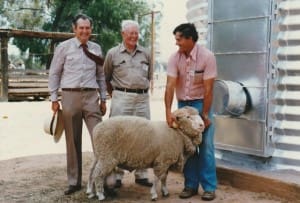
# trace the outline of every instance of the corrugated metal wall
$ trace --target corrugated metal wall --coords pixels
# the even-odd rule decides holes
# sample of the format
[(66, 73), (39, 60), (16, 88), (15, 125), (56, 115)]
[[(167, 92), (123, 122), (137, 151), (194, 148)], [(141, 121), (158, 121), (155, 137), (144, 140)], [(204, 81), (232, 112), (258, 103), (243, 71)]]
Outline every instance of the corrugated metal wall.
[[(259, 157), (246, 156), (238, 153), (237, 154), (224, 153), (218, 157), (233, 163), (238, 162), (241, 164), (256, 163), (256, 167), (262, 166), (263, 167), (270, 167), (278, 169), (294, 169), (300, 172), (300, 19), (300, 1), (294, 0), (270, 0), (272, 7), (270, 15), (270, 20), (272, 20), (271, 40), (271, 57), (270, 61), (271, 63), (269, 72), (267, 76), (270, 81), (268, 89), (270, 98), (268, 110), (267, 109), (268, 116), (266, 117), (268, 125), (266, 127), (270, 133), (266, 138), (271, 140), (270, 148), (274, 150), (270, 158), (261, 160)], [(210, 22), (213, 11), (210, 0), (187, 0), (187, 20), (195, 24), (199, 33), (199, 39), (201, 44), (209, 46), (212, 33), (210, 29)]]
[(208, 0), (188, 0), (186, 6), (187, 4), (187, 8), (188, 12), (186, 16), (189, 23), (194, 23), (197, 28), (197, 30), (199, 34), (199, 38), (198, 42), (203, 45), (206, 46), (208, 41), (208, 22), (209, 19), (208, 14)]
[(274, 112), (271, 112), (274, 122), (274, 131), (273, 138), (275, 150), (272, 157), (272, 162), (279, 168), (294, 168), (300, 171), (300, 1), (291, 0), (287, 1), (276, 1), (275, 8), (274, 25), (273, 33), (274, 37), (273, 50), (273, 64), (275, 68), (277, 80), (274, 87), (275, 95), (273, 102), (275, 106)]

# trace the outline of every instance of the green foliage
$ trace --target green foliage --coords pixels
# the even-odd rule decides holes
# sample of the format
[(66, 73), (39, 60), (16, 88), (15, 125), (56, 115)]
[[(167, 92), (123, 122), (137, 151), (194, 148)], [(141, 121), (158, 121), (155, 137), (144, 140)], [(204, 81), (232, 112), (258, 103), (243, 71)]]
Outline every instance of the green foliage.
[[(105, 54), (108, 50), (108, 49), (117, 44), (121, 41), (120, 29), (121, 21), (125, 19), (135, 19), (139, 15), (148, 11), (149, 13), (149, 9), (147, 5), (144, 1), (128, 0), (103, 0), (99, 1), (93, 0), (73, 0), (72, 2), (68, 1), (54, 1), (54, 8), (52, 14), (52, 20), (44, 25), (43, 29), (48, 31), (71, 32), (71, 23), (74, 16), (79, 13), (83, 13), (89, 16), (93, 19), (93, 33), (98, 35), (95, 41), (100, 44)], [(149, 26), (144, 26), (148, 31), (149, 34)], [(141, 21), (140, 24), (146, 23)]]
[[(34, 0), (29, 1), (17, 0), (0, 0), (0, 5), (6, 5), (6, 8), (2, 7), (0, 9), (0, 15), (7, 17), (12, 28), (25, 29), (31, 30), (61, 32), (72, 32), (71, 22), (73, 18), (76, 14), (83, 13), (89, 16), (93, 19), (93, 34), (97, 35), (95, 41), (101, 45), (104, 55), (112, 47), (121, 42), (121, 37), (120, 33), (121, 25), (121, 21), (125, 19), (138, 19), (141, 29), (141, 37), (140, 44), (150, 48), (150, 27), (151, 23), (148, 16), (148, 18), (141, 15), (151, 12), (145, 0), (40, 0), (42, 1)], [(49, 48), (52, 41), (43, 39), (36, 39), (17, 38), (12, 41), (13, 43), (18, 46), (23, 53), (29, 49), (30, 62), (25, 62), (29, 64), (37, 59), (40, 64), (46, 64), (49, 60), (48, 52), (50, 52)], [(35, 60), (31, 60), (31, 56), (35, 58)]]

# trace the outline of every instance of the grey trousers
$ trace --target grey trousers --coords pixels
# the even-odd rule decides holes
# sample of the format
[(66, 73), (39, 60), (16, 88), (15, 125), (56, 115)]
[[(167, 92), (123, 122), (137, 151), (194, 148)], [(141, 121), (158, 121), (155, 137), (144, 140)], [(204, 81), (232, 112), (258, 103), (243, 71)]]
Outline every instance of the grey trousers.
[[(142, 117), (146, 117), (144, 118), (150, 119), (150, 107), (149, 94), (145, 94), (127, 93), (122, 91), (114, 90), (112, 94), (112, 99), (111, 104), (110, 115), (111, 117), (119, 115), (132, 115)], [(136, 179), (140, 179), (147, 178), (147, 169), (140, 169), (135, 171), (135, 177)], [(116, 178), (117, 179), (121, 179), (123, 175), (123, 173), (118, 170), (117, 169)]]
[[(95, 91), (83, 91), (79, 92), (69, 91), (62, 91), (62, 105), (64, 124), (65, 128), (66, 146), (67, 165), (67, 169), (68, 181), (69, 185), (81, 185), (82, 175), (82, 131), (83, 119), (85, 123), (89, 132), (91, 139), (92, 137), (92, 131), (96, 124), (102, 121), (102, 118), (99, 105), (99, 98), (98, 93), (95, 89)], [(93, 140), (92, 143), (93, 146)]]

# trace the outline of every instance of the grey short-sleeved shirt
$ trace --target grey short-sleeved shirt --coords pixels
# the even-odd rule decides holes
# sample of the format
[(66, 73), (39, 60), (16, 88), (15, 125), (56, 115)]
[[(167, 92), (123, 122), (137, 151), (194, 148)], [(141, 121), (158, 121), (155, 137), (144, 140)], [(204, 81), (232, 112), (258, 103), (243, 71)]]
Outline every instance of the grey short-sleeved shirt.
[(127, 52), (123, 44), (118, 45), (109, 50), (106, 56), (104, 64), (105, 77), (107, 82), (110, 82), (113, 87), (125, 88), (134, 89), (145, 89), (149, 88), (150, 84), (150, 80), (152, 80), (152, 75), (153, 73), (150, 56), (149, 52), (144, 48), (138, 45), (137, 46), (136, 50), (132, 53)]

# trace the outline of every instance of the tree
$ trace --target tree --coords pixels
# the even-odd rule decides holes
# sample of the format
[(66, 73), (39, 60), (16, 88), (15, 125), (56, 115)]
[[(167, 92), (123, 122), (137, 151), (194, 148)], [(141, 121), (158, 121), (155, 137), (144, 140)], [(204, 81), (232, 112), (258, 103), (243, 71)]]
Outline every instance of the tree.
[[(137, 0), (103, 0), (99, 1), (91, 0), (75, 0), (71, 2), (66, 0), (54, 0), (52, 6), (53, 10), (51, 14), (52, 18), (49, 22), (44, 25), (44, 30), (51, 31), (56, 31), (67, 32), (71, 31), (71, 23), (74, 16), (79, 13), (85, 13), (93, 19), (93, 33), (98, 34), (96, 41), (102, 46), (104, 53), (106, 53), (108, 49), (117, 44), (121, 40), (120, 31), (120, 24), (123, 19), (136, 19), (139, 14), (149, 11), (148, 6), (145, 1)], [(149, 25), (144, 28), (149, 30)], [(144, 44), (144, 41), (141, 41), (141, 44)], [(143, 24), (142, 20), (140, 23)]]
[[(62, 32), (72, 32), (71, 27), (71, 23), (74, 16), (79, 13), (85, 13), (93, 19), (93, 33), (97, 35), (95, 41), (100, 44), (103, 50), (104, 54), (112, 47), (121, 41), (120, 28), (121, 21), (124, 19), (138, 19), (138, 15), (149, 12), (149, 8), (146, 1), (140, 0), (71, 0), (44, 0), (40, 1), (36, 0), (0, 0), (0, 5), (2, 4), (6, 8), (10, 8), (5, 12), (0, 9), (0, 15), (6, 17), (11, 24), (11, 28)], [(24, 53), (29, 47), (29, 55), (34, 57), (39, 60), (41, 64), (49, 63), (49, 57), (46, 53), (54, 47), (54, 43), (44, 39), (31, 39), (20, 38), (14, 39), (13, 43), (16, 44)], [(141, 19), (140, 20), (141, 28), (144, 29), (142, 33), (150, 34), (150, 23)], [(141, 37), (140, 45), (149, 46), (149, 38)], [(8, 11), (10, 10), (15, 10), (15, 14)]]

